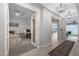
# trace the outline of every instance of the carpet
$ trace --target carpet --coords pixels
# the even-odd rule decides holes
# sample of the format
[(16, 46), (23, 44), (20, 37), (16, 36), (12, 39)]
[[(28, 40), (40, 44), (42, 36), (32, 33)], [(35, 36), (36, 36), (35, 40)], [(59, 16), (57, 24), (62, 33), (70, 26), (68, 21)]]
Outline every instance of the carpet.
[(68, 56), (75, 42), (67, 40), (65, 41), (57, 47), (48, 53), (49, 56)]

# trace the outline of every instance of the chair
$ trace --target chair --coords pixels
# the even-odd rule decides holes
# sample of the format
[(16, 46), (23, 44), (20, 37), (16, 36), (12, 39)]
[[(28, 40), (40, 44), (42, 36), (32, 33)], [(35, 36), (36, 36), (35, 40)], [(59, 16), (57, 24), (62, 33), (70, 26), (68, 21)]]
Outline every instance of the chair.
[(23, 33), (19, 33), (19, 35), (21, 39), (25, 39), (26, 37), (27, 36)]

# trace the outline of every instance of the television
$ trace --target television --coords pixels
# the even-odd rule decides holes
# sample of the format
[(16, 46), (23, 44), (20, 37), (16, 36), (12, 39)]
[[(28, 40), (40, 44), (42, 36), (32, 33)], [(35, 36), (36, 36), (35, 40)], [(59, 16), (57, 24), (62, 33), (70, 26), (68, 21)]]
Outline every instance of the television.
[(26, 29), (26, 32), (30, 32), (30, 29)]
[(10, 34), (14, 34), (14, 31), (9, 31)]

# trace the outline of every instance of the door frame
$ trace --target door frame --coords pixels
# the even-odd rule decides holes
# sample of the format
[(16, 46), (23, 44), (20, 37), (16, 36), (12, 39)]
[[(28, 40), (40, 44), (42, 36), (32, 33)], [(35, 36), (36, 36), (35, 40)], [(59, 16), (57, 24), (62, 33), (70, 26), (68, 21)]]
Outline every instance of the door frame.
[[(7, 10), (8, 10), (7, 14), (8, 14), (7, 17), (8, 17), (8, 20), (6, 24), (7, 25), (8, 31), (7, 31), (7, 38), (8, 40), (4, 42), (8, 45), (5, 47), (5, 53), (4, 53), (6, 56), (9, 56), (9, 3), (7, 3)], [(32, 11), (34, 11), (37, 14), (37, 13), (40, 10), (34, 9), (35, 7), (29, 4), (28, 3), (26, 4), (27, 6), (25, 6), (25, 4), (22, 4), (22, 3), (17, 3), (17, 5), (23, 6), (21, 6), (26, 8)], [(37, 41), (35, 42), (35, 44), (32, 43), (35, 47), (37, 47)], [(32, 29), (32, 23), (31, 23), (31, 29), (32, 29), (31, 32), (33, 29)], [(36, 19), (38, 18), (36, 14)], [(31, 19), (31, 22), (32, 22), (32, 19)], [(32, 41), (32, 38), (31, 38), (31, 41)], [(37, 38), (35, 37), (35, 38)], [(36, 28), (35, 28), (36, 29)], [(32, 35), (31, 36), (32, 36)], [(35, 39), (36, 40), (36, 39)]]
[[(59, 19), (55, 19), (55, 17), (52, 17), (51, 20), (51, 25), (53, 23), (57, 23), (58, 29), (59, 29), (59, 25), (60, 25)], [(58, 30), (57, 36), (57, 40), (59, 40), (59, 30)], [(51, 29), (52, 29), (52, 28), (51, 27)], [(52, 36), (52, 33), (51, 34)]]
[[(37, 47), (37, 42), (36, 42), (36, 38), (35, 37), (36, 36), (36, 13), (31, 16), (31, 28), (32, 30), (31, 30), (31, 34), (33, 34), (31, 35), (31, 42), (34, 46)], [(35, 18), (34, 18), (35, 15)], [(35, 23), (35, 24), (34, 24)], [(35, 42), (34, 41), (35, 41)], [(36, 43), (35, 42), (36, 42)]]

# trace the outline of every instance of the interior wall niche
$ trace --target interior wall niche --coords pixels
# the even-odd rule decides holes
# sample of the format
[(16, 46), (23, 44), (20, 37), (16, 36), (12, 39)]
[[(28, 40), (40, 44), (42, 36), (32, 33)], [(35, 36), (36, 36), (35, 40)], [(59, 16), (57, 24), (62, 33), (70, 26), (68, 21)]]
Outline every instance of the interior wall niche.
[(19, 27), (19, 24), (17, 23), (9, 23), (9, 27)]

